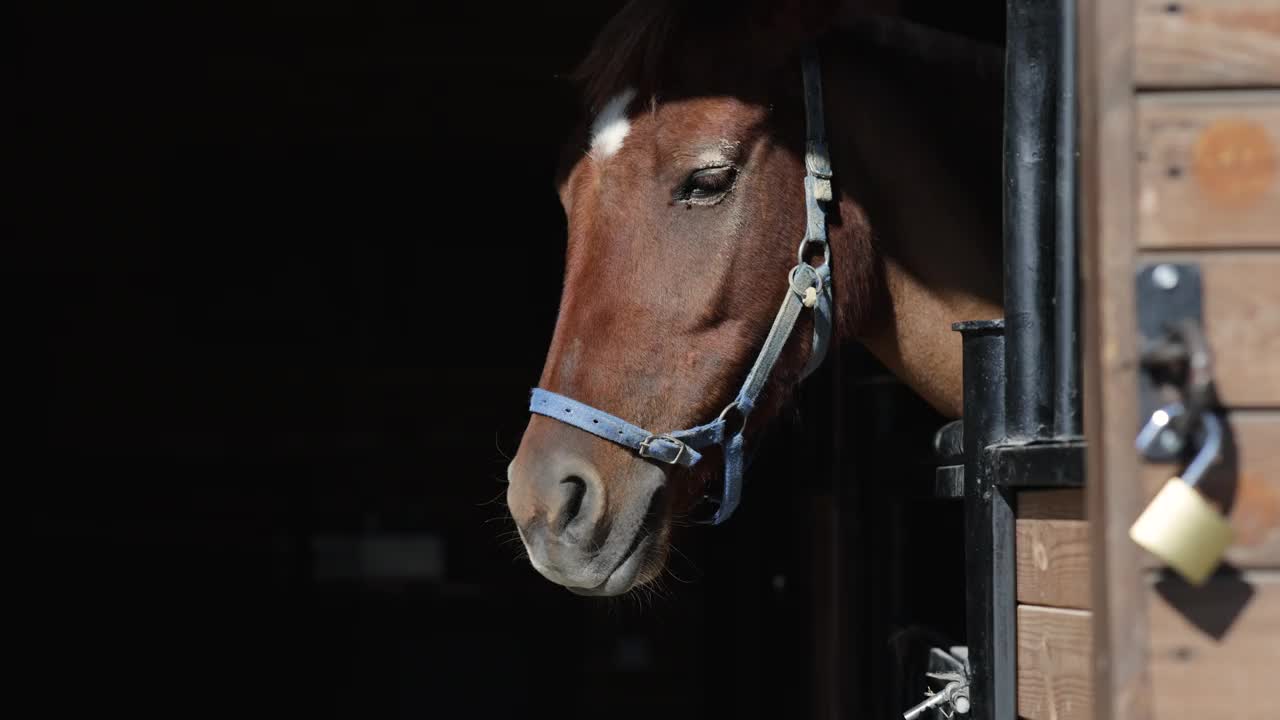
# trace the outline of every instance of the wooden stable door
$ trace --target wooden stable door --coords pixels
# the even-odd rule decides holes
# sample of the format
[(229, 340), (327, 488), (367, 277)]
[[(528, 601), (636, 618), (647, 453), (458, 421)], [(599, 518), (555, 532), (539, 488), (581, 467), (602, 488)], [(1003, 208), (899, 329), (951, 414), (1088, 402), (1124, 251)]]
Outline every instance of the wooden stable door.
[[(1229, 718), (1280, 719), (1280, 391), (1280, 0), (1084, 0), (1080, 8), (1080, 73), (1085, 413), (1088, 459), (1085, 498), (1041, 497), (1019, 530), (1019, 593), (1065, 609), (1039, 608), (1019, 624), (1020, 714), (1056, 718)], [(1195, 264), (1201, 276), (1203, 328), (1214, 357), (1214, 382), (1229, 430), (1228, 452), (1213, 472), (1235, 536), (1225, 562), (1205, 585), (1192, 587), (1132, 542), (1127, 530), (1164, 482), (1181, 468), (1148, 464), (1133, 448), (1141, 414), (1136, 272), (1148, 263)]]

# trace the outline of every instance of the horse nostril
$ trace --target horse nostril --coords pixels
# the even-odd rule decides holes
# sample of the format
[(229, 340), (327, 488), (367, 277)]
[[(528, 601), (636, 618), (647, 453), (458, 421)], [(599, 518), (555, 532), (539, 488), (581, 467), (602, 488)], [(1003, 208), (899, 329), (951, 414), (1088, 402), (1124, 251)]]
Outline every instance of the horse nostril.
[(580, 513), (588, 489), (587, 482), (581, 477), (574, 475), (563, 479), (560, 483), (563, 487), (564, 501), (557, 518), (556, 527), (556, 532), (563, 532)]

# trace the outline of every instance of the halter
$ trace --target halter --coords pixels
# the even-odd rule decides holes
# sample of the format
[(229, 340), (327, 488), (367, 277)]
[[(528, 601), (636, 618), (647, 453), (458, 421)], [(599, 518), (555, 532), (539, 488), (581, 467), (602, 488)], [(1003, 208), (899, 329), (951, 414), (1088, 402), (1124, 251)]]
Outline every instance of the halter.
[[(655, 434), (615, 416), (565, 396), (538, 387), (531, 391), (530, 412), (551, 418), (636, 451), (639, 457), (682, 467), (693, 467), (703, 457), (699, 451), (715, 445), (723, 448), (725, 472), (722, 494), (710, 524), (719, 525), (734, 512), (741, 498), (746, 422), (803, 309), (814, 309), (814, 331), (811, 355), (802, 372), (802, 380), (819, 367), (829, 347), (832, 323), (830, 270), (831, 262), (824, 205), (832, 200), (832, 171), (825, 135), (820, 67), (816, 52), (809, 48), (801, 61), (807, 129), (804, 180), (807, 227), (799, 247), (797, 265), (788, 272), (789, 287), (761, 350), (735, 399), (712, 422), (687, 429)], [(809, 250), (826, 258), (823, 264), (815, 268), (805, 260)]]

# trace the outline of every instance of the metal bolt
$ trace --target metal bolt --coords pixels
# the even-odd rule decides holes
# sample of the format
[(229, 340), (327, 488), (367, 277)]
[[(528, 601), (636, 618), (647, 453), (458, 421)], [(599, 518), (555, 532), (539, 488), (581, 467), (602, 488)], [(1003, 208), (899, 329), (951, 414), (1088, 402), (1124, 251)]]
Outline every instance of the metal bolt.
[(1152, 272), (1152, 279), (1156, 286), (1164, 290), (1172, 290), (1177, 287), (1179, 280), (1179, 273), (1177, 268), (1173, 265), (1167, 263), (1156, 266)]
[(926, 710), (942, 707), (954, 703), (958, 692), (964, 687), (958, 682), (950, 682), (941, 691), (931, 694), (923, 701), (910, 709), (903, 714), (904, 720), (916, 720), (924, 715)]
[(1166, 429), (1159, 435), (1159, 443), (1162, 450), (1169, 454), (1175, 454), (1181, 450), (1182, 443), (1180, 438), (1176, 432)]

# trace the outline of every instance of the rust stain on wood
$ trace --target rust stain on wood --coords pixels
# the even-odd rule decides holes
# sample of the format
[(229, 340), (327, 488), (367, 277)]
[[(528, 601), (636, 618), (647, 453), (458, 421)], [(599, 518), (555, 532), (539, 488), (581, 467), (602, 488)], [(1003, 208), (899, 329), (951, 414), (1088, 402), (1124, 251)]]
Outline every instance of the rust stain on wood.
[(1280, 91), (1215, 91), (1211, 92), (1139, 94), (1136, 158), (1138, 172), (1139, 245), (1148, 248), (1280, 248)]
[(1266, 195), (1267, 190), (1277, 177), (1277, 161), (1276, 152), (1265, 127), (1251, 120), (1232, 118), (1213, 122), (1202, 131), (1196, 143), (1193, 156), (1194, 175), (1206, 197), (1221, 206), (1239, 209), (1250, 207)]

